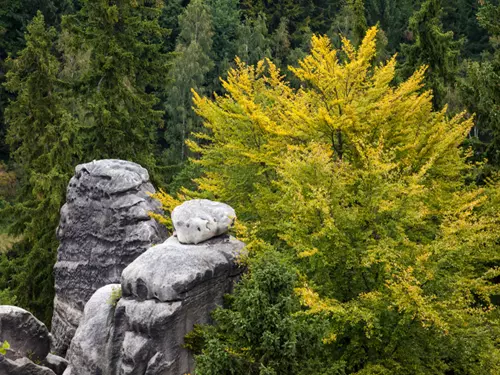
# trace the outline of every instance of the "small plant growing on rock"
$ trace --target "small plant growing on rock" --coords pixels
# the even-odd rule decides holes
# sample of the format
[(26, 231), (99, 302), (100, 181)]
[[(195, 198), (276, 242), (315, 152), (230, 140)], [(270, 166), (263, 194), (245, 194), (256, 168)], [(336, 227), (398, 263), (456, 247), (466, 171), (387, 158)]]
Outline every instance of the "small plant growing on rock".
[(107, 303), (112, 306), (115, 307), (122, 296), (122, 292), (121, 287), (112, 287), (112, 291)]
[(6, 341), (5, 340), (0, 348), (0, 353), (1, 355), (5, 355), (8, 349), (10, 349), (10, 344)]

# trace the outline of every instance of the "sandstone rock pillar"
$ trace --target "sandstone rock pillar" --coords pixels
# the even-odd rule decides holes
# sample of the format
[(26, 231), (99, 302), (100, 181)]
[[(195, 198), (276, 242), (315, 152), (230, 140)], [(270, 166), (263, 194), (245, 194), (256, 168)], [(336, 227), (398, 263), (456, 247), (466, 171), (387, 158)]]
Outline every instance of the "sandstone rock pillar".
[(162, 243), (167, 236), (165, 229), (149, 217), (148, 212), (161, 212), (159, 203), (148, 195), (156, 191), (149, 181), (148, 171), (135, 163), (119, 160), (99, 160), (77, 166), (68, 187), (66, 204), (61, 208), (61, 218), (57, 233), (60, 243), (57, 262), (54, 268), (56, 296), (54, 302), (54, 312), (52, 320), (53, 350), (56, 354), (64, 356), (81, 318), (85, 304), (97, 289), (105, 285), (119, 282), (123, 269), (154, 244)]

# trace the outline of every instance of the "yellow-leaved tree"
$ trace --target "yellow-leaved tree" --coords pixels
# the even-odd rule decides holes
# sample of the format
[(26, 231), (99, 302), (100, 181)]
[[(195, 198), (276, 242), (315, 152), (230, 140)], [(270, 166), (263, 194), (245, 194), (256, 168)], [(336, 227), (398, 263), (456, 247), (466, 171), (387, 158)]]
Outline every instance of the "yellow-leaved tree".
[[(500, 238), (498, 185), (492, 183), (479, 189), (468, 179), (472, 166), (467, 163), (468, 154), (460, 146), (472, 126), (472, 121), (461, 114), (450, 119), (445, 110), (432, 111), (432, 92), (422, 90), (425, 66), (406, 81), (394, 86), (396, 58), (374, 67), (377, 28), (371, 28), (357, 50), (344, 38), (342, 50), (333, 50), (328, 37), (313, 37), (311, 53), (292, 71), (301, 82), (300, 88), (292, 88), (269, 59), (250, 67), (239, 61), (223, 83), (227, 94), (213, 100), (195, 95), (195, 107), (207, 130), (188, 143), (191, 149), (200, 155), (198, 162), (205, 173), (196, 181), (200, 192), (184, 192), (185, 196), (202, 195), (226, 202), (234, 207), (245, 230), (242, 235), (255, 256), (265, 249), (274, 248), (291, 260), (299, 275), (294, 289), (303, 306), (289, 316), (314, 316), (329, 324), (322, 334), (322, 346), (319, 364), (326, 374), (498, 374), (500, 369), (499, 334), (499, 315), (494, 295), (500, 295)], [(277, 373), (310, 373), (312, 367), (301, 365), (283, 372), (269, 364), (272, 350), (262, 348), (243, 334), (203, 351), (199, 358), (199, 374), (239, 373), (230, 366), (242, 360), (241, 368), (256, 374), (273, 374), (258, 369), (271, 368)], [(226, 329), (211, 339), (220, 341), (232, 334), (227, 328), (230, 318), (223, 314)], [(168, 210), (177, 201), (162, 192), (159, 196)], [(245, 313), (238, 311), (239, 324), (245, 321)], [(244, 285), (235, 298), (242, 298)], [(279, 349), (275, 349), (275, 359), (280, 357)], [(259, 328), (249, 324), (248, 330)]]

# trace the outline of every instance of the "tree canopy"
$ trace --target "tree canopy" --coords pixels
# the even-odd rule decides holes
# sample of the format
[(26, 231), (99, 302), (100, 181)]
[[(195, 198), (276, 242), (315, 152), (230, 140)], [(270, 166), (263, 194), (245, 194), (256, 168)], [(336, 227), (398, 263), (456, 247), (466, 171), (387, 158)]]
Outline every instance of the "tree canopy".
[[(500, 366), (500, 352), (495, 340), (498, 333), (498, 311), (493, 300), (500, 287), (495, 281), (499, 274), (498, 183), (479, 188), (469, 178), (474, 165), (467, 162), (470, 153), (461, 147), (474, 122), (463, 113), (449, 118), (445, 109), (434, 111), (432, 91), (424, 90), (426, 67), (419, 68), (406, 80), (394, 86), (396, 58), (375, 66), (377, 28), (370, 28), (358, 49), (344, 37), (341, 51), (335, 50), (327, 37), (313, 37), (311, 52), (291, 71), (302, 83), (299, 89), (293, 88), (269, 59), (252, 66), (239, 61), (223, 83), (227, 95), (211, 98), (195, 95), (196, 112), (203, 118), (207, 132), (195, 134), (199, 141), (188, 141), (192, 151), (202, 155), (198, 162), (205, 174), (196, 180), (200, 192), (184, 192), (188, 197), (199, 194), (230, 203), (239, 214), (241, 236), (247, 240), (250, 255), (260, 260), (274, 248), (297, 267), (298, 282), (289, 281), (302, 305), (281, 313), (300, 327), (302, 315), (313, 316), (328, 324), (316, 332), (324, 347), (307, 358), (316, 367), (300, 366), (286, 373), (383, 374), (443, 374), (453, 372), (468, 374), (490, 374)], [(224, 332), (230, 326), (260, 318), (267, 323), (267, 308), (240, 310), (247, 302), (266, 262), (257, 260), (233, 301), (230, 312), (218, 312), (219, 327), (200, 335), (206, 340), (198, 360), (203, 364), (199, 374), (281, 373), (284, 365), (272, 361), (272, 355), (262, 355), (262, 344), (248, 336)], [(280, 336), (283, 326), (262, 327), (258, 334)], [(283, 356), (293, 341), (278, 338)], [(166, 194), (159, 194), (168, 210), (173, 201)], [(218, 357), (227, 365), (224, 369), (212, 362)], [(258, 293), (266, 293), (268, 283), (261, 283)], [(306, 334), (301, 328), (293, 328), (294, 335)]]

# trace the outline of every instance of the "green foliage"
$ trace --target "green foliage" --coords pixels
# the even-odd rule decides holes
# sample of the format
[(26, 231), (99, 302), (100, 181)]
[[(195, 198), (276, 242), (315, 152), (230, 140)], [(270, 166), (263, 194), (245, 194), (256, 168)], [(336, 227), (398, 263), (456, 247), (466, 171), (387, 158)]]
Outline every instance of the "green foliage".
[(292, 293), (297, 283), (296, 271), (291, 266), (282, 260), (280, 254), (270, 251), (253, 260), (251, 270), (238, 284), (231, 299), (229, 308), (225, 309), (220, 308), (213, 312), (216, 327), (207, 326), (194, 330), (187, 338), (188, 347), (196, 353), (196, 373), (200, 375), (247, 374), (310, 374), (312, 369), (309, 361), (322, 352), (321, 333), (324, 324), (301, 313), (299, 298)]
[(69, 0), (52, 0), (44, 1), (22, 0), (0, 0), (0, 160), (8, 160), (8, 148), (5, 142), (6, 128), (4, 117), (4, 112), (10, 96), (3, 86), (5, 79), (4, 74), (6, 70), (5, 61), (9, 54), (15, 55), (25, 47), (24, 35), (27, 26), (31, 20), (37, 13), (37, 11), (41, 11), (45, 18), (48, 25), (54, 26), (58, 24), (61, 15), (72, 10), (72, 2)]
[(168, 59), (162, 50), (162, 41), (168, 31), (159, 26), (159, 18), (161, 14), (161, 4), (157, 2), (120, 0), (112, 3), (95, 0), (84, 0), (82, 9), (76, 14), (64, 17), (62, 22), (65, 39), (63, 44), (66, 61), (76, 60), (80, 56), (87, 56), (76, 69), (73, 87), (79, 106), (79, 119), (85, 128), (82, 134), (82, 142), (85, 146), (83, 151), (87, 160), (106, 158), (118, 158), (135, 161), (146, 167), (155, 177), (155, 142), (157, 129), (162, 126), (163, 111), (156, 108), (158, 101), (155, 92), (166, 80)]
[(8, 342), (6, 341), (4, 341), (2, 345), (1, 347), (0, 345), (0, 354), (2, 355), (6, 355), (8, 349), (10, 349), (10, 346)]
[(118, 302), (122, 297), (122, 291), (121, 287), (112, 287), (112, 291), (110, 296), (107, 302), (110, 305), (114, 307), (116, 307), (116, 306)]
[(407, 36), (408, 21), (415, 10), (420, 5), (421, 1), (401, 0), (366, 0), (365, 4), (367, 21), (369, 25), (379, 24), (382, 30), (384, 30), (388, 39), (388, 47), (390, 52), (393, 53), (399, 50), (400, 44), (405, 41), (405, 36)]
[(413, 43), (403, 45), (402, 50), (405, 62), (402, 68), (403, 76), (408, 77), (417, 69), (423, 65), (429, 66), (426, 77), (426, 86), (433, 90), (433, 103), (436, 109), (442, 108), (445, 103), (446, 92), (448, 88), (453, 86), (458, 65), (458, 59), (461, 43), (463, 42), (454, 40), (454, 36), (452, 31), (445, 32), (441, 21), (442, 11), (441, 0), (425, 0), (422, 4), (420, 9), (414, 13), (409, 22), (409, 30)]
[[(240, 21), (241, 13), (239, 7), (239, 1), (235, 0), (208, 0), (207, 3), (210, 9), (211, 15), (211, 20), (213, 27), (213, 53), (216, 62), (220, 63), (233, 61), (236, 54), (237, 46), (235, 42), (237, 37), (238, 28)], [(223, 69), (221, 69), (217, 77), (225, 73)]]
[(472, 58), (477, 59), (482, 52), (488, 49), (488, 37), (486, 32), (480, 25), (476, 16), (481, 8), (482, 1), (474, 0), (448, 0), (443, 3), (443, 15), (442, 20), (447, 30), (453, 31), (455, 37), (463, 40), (464, 44), (460, 55), (465, 58)]
[(273, 34), (271, 38), (272, 48), (272, 55), (274, 60), (278, 66), (284, 66), (290, 53), (290, 46), (291, 48), (290, 37), (288, 31), (288, 21), (286, 18), (282, 18), (280, 23), (278, 27)]
[(17, 303), (17, 299), (13, 292), (9, 289), (3, 289), (5, 290), (0, 290), (0, 305), (16, 305)]
[(59, 220), (59, 211), (65, 196), (66, 187), (80, 152), (80, 147), (76, 137), (78, 126), (74, 118), (69, 114), (65, 104), (65, 93), (57, 76), (60, 70), (60, 64), (52, 49), (56, 34), (55, 28), (46, 29), (43, 15), (39, 12), (28, 27), (26, 38), (26, 48), (20, 52), (17, 58), (8, 60), (9, 68), (5, 88), (16, 95), (16, 99), (11, 101), (5, 113), (8, 126), (7, 140), (11, 148), (11, 156), (21, 170), (20, 185), (17, 202), (5, 209), (3, 213), (13, 218), (11, 233), (23, 237), (0, 259), (0, 290), (10, 286), (17, 297), (17, 302), (34, 313), (46, 322), (50, 321), (53, 292), (52, 267), (55, 261), (57, 246), (55, 230)]
[(500, 166), (500, 66), (494, 61), (487, 61), (479, 62), (468, 61), (465, 65), (465, 78), (461, 80), (459, 85), (462, 101), (471, 113), (475, 114), (476, 125), (478, 131), (476, 137), (477, 141), (474, 145), (477, 159), (487, 158), (492, 165)]
[(489, 32), (492, 53), (484, 53), (480, 62), (469, 60), (464, 63), (464, 69), (465, 77), (459, 80), (459, 93), (462, 102), (469, 112), (475, 114), (476, 126), (469, 142), (475, 151), (475, 158), (479, 160), (486, 158), (490, 164), (483, 167), (483, 174), (489, 175), (488, 169), (500, 167), (500, 38), (500, 28), (497, 21), (500, 16), (500, 5), (495, 5), (491, 2), (485, 2), (478, 12), (479, 23)]
[(247, 19), (239, 26), (237, 44), (238, 46), (237, 55), (241, 60), (251, 64), (253, 64), (266, 57), (271, 57), (270, 42), (268, 33), (268, 29), (264, 14), (259, 14), (255, 20)]
[[(303, 85), (294, 90), (269, 60), (250, 67), (240, 61), (223, 85), (229, 94), (211, 99), (195, 96), (196, 111), (204, 118), (208, 132), (189, 147), (203, 156), (198, 162), (205, 174), (196, 180), (201, 193), (229, 203), (236, 209), (250, 253), (258, 258), (264, 249), (275, 248), (292, 261), (300, 273), (299, 286), (295, 290), (307, 315), (325, 323), (326, 330), (313, 330), (322, 338), (322, 347), (306, 354), (308, 373), (377, 374), (492, 374), (500, 367), (499, 318), (494, 296), (500, 294), (499, 276), (498, 231), (499, 186), (493, 181), (483, 189), (471, 184), (468, 177), (473, 166), (466, 163), (470, 155), (459, 148), (474, 123), (462, 114), (449, 119), (444, 110), (433, 111), (431, 92), (422, 92), (424, 69), (418, 70), (407, 80), (393, 87), (396, 65), (395, 58), (374, 68), (377, 28), (371, 28), (357, 50), (344, 38), (342, 51), (333, 50), (327, 37), (313, 37), (311, 54), (304, 58), (293, 72)], [(248, 297), (267, 291), (265, 282), (248, 294), (237, 294), (229, 310), (215, 315), (219, 326), (209, 337), (198, 360), (209, 374), (228, 369), (228, 373), (273, 373), (280, 350), (289, 365), (284, 373), (301, 373), (291, 359), (295, 341), (285, 340), (291, 346), (252, 346), (253, 340), (266, 343), (262, 331), (254, 331), (266, 318), (271, 306)], [(297, 309), (278, 310), (274, 315), (286, 322), (281, 314), (297, 317)], [(238, 331), (250, 345), (231, 335)], [(270, 341), (279, 344), (283, 336), (279, 333)], [(251, 265), (251, 275), (261, 269), (260, 265)]]
[(185, 142), (189, 134), (199, 128), (199, 122), (191, 108), (192, 96), (191, 90), (195, 89), (205, 93), (206, 77), (213, 67), (213, 62), (211, 58), (211, 52), (213, 32), (209, 7), (201, 0), (193, 0), (179, 17), (180, 34), (177, 41), (176, 54), (168, 76), (169, 80), (167, 87), (167, 96), (165, 104), (167, 115), (165, 138), (168, 144), (168, 148), (164, 153), (164, 162), (168, 165), (177, 165), (179, 170), (187, 159), (188, 153)]

